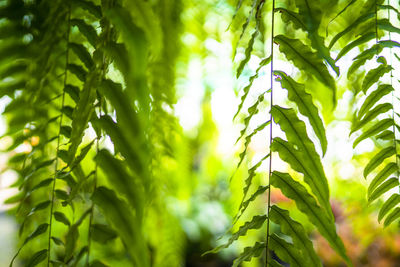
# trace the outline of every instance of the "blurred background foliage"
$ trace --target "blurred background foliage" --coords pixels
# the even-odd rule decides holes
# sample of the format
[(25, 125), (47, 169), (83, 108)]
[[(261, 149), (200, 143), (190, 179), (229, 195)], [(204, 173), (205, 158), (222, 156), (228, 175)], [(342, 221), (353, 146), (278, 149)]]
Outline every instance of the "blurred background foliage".
[[(261, 238), (265, 229), (259, 232), (251, 231), (228, 249), (214, 255), (200, 256), (205, 252), (226, 241), (227, 237), (217, 239), (228, 230), (240, 203), (247, 169), (266, 153), (268, 146), (266, 134), (261, 134), (252, 140), (242, 166), (236, 170), (239, 155), (244, 146), (243, 140), (235, 144), (243, 125), (244, 114), (240, 114), (236, 122), (231, 122), (240, 102), (241, 90), (255, 71), (260, 60), (268, 54), (271, 9), (269, 2), (265, 5), (260, 37), (256, 39), (253, 53), (240, 78), (236, 79), (236, 69), (244, 55), (246, 45), (251, 33), (247, 32), (240, 38), (243, 23), (247, 18), (251, 8), (250, 1), (244, 1), (244, 5), (234, 17), (236, 0), (181, 0), (161, 1), (148, 1), (157, 17), (165, 39), (160, 43), (155, 35), (148, 47), (161, 45), (161, 56), (149, 62), (148, 82), (154, 97), (163, 100), (152, 106), (160, 111), (149, 121), (154, 124), (151, 133), (154, 142), (152, 175), (154, 181), (143, 225), (153, 266), (230, 266), (233, 260), (243, 248)], [(333, 113), (332, 96), (319, 89), (322, 85), (297, 72), (282, 56), (277, 64), (288, 73), (296, 73), (299, 82), (306, 81), (310, 91), (315, 92), (327, 129), (328, 151), (324, 159), (324, 165), (330, 185), (332, 205), (338, 231), (355, 266), (398, 266), (400, 262), (400, 234), (395, 224), (385, 229), (377, 221), (377, 213), (382, 201), (368, 205), (366, 198), (366, 183), (362, 176), (363, 167), (375, 151), (373, 144), (368, 143), (354, 151), (348, 136), (353, 115), (354, 93), (360, 85), (360, 79), (354, 78), (351, 82), (341, 76), (338, 80), (338, 103)], [(3, 114), (1, 147), (5, 152), (1, 155), (0, 200), (1, 204), (0, 223), (0, 266), (8, 266), (14, 253), (21, 244), (17, 237), (19, 228), (15, 219), (16, 205), (7, 200), (19, 191), (11, 185), (18, 181), (19, 174), (7, 160), (29, 153), (37, 146), (34, 136), (15, 146), (13, 139), (8, 134), (17, 123), (13, 114), (7, 115), (5, 108), (15, 97), (5, 93), (1, 103)], [(342, 266), (342, 261), (321, 236), (315, 232), (304, 216), (294, 208), (294, 204), (278, 190), (272, 190), (271, 201), (290, 210), (293, 217), (305, 223), (312, 237), (315, 247), (325, 266)], [(92, 255), (109, 266), (129, 266), (122, 242), (111, 233), (110, 236), (100, 236), (92, 245)], [(352, 13), (345, 13), (333, 23), (329, 22), (340, 9), (333, 1), (323, 1), (325, 11), (321, 28), (329, 27), (329, 31), (336, 31), (351, 20)], [(255, 83), (245, 110), (255, 101), (258, 93), (266, 90), (269, 83), (268, 72), (263, 69)], [(233, 228), (236, 229), (254, 213), (262, 213), (266, 208), (266, 195), (257, 200)], [(77, 216), (87, 209), (90, 189), (83, 189), (84, 193), (76, 202), (75, 209), (67, 214), (69, 218)], [(16, 265), (22, 266), (43, 240), (35, 240), (22, 250)], [(283, 34), (302, 36), (292, 25), (278, 19), (276, 28)], [(93, 158), (96, 152), (93, 148), (81, 164), (84, 172), (89, 173), (96, 167)], [(256, 176), (255, 187), (266, 181), (267, 166), (262, 166)], [(254, 127), (269, 114), (266, 102), (250, 127)], [(58, 110), (37, 106), (34, 112), (48, 112), (46, 117), (51, 118)], [(121, 81), (121, 73), (111, 67), (109, 77)], [(62, 235), (66, 230), (66, 225), (55, 224), (53, 231)], [(261, 260), (255, 259), (242, 266), (261, 266)], [(99, 184), (107, 184), (106, 175), (99, 171)], [(1, 68), (11, 63), (15, 58), (1, 59)], [(59, 77), (50, 76), (50, 84), (58, 87)], [(339, 43), (340, 48), (346, 45), (353, 37), (345, 37)], [(106, 222), (99, 212), (94, 212), (95, 221)], [(105, 137), (99, 144), (103, 147), (113, 147)], [(88, 229), (86, 225), (80, 229), (80, 237), (87, 236)], [(84, 142), (90, 143), (95, 133), (85, 135)], [(286, 95), (277, 93), (278, 102), (285, 102)], [(46, 38), (58, 38), (52, 33), (47, 33), (41, 41), (46, 42)], [(42, 152), (44, 156), (54, 150), (54, 146)], [(81, 9), (74, 16), (88, 16)], [(272, 232), (280, 232), (279, 228), (272, 223)], [(76, 41), (88, 44), (82, 37), (77, 36)], [(42, 92), (50, 99), (55, 92)], [(284, 1), (286, 7), (293, 6), (293, 1)], [(86, 241), (78, 240), (79, 246), (83, 247)], [(52, 55), (54, 61), (60, 60), (59, 55)], [(2, 40), (0, 44), (3, 48), (9, 44)], [(250, 21), (250, 28), (254, 28), (255, 21)], [(1, 1), (1, 6), (5, 6), (8, 1)], [(348, 61), (341, 63), (344, 70)], [(56, 126), (49, 131), (57, 132)], [(52, 13), (62, 11), (49, 9)], [(35, 71), (44, 71), (36, 66)], [(341, 6), (347, 1), (339, 1)], [(26, 115), (28, 108), (22, 111)], [(48, 214), (41, 214), (45, 219)], [(63, 29), (63, 23), (58, 29)]]

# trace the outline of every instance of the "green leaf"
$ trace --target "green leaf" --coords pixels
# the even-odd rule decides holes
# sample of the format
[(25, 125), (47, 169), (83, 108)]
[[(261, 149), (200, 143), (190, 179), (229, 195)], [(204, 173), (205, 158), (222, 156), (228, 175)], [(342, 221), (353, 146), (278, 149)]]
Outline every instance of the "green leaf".
[(371, 59), (375, 56), (382, 52), (383, 48), (389, 48), (400, 47), (400, 43), (390, 40), (382, 40), (377, 43), (370, 48), (365, 50), (352, 60), (355, 60), (348, 70), (348, 74), (347, 77), (348, 77), (361, 66), (365, 64), (367, 60)]
[(270, 210), (269, 217), (271, 221), (279, 225), (283, 234), (289, 235), (292, 239), (294, 246), (302, 252), (306, 258), (308, 258), (309, 266), (316, 266), (314, 267), (322, 266), (321, 261), (314, 250), (313, 245), (306, 232), (303, 226), (298, 222), (292, 219), (289, 214), (289, 211), (282, 209), (275, 205), (273, 205)]
[(251, 221), (248, 221), (241, 226), (239, 227), (238, 231), (233, 234), (232, 235), (227, 242), (227, 243), (218, 246), (212, 250), (207, 252), (202, 255), (203, 256), (210, 253), (216, 253), (220, 251), (220, 250), (228, 247), (235, 241), (239, 239), (239, 237), (244, 236), (246, 235), (247, 231), (254, 229), (258, 229), (263, 225), (267, 218), (267, 216), (265, 215), (257, 215), (253, 217)]
[(72, 129), (70, 126), (61, 126), (60, 130), (60, 134), (64, 135), (66, 138), (70, 138), (71, 137)]
[[(236, 168), (238, 169), (243, 161), (245, 157), (247, 150), (253, 136), (267, 127), (270, 123), (270, 121), (267, 121), (261, 124), (248, 135), (245, 138), (245, 142), (243, 151), (240, 153), (239, 157), (239, 161)], [(244, 131), (245, 129), (241, 130)]]
[(72, 49), (78, 58), (83, 62), (86, 67), (90, 70), (93, 68), (94, 64), (94, 63), (90, 54), (85, 47), (81, 44), (70, 42), (68, 45), (69, 48)]
[(271, 151), (279, 152), (279, 157), (284, 161), (288, 163), (294, 170), (304, 174), (304, 180), (310, 187), (316, 196), (321, 205), (325, 206), (328, 213), (330, 213), (332, 218), (334, 218), (330, 207), (324, 198), (324, 192), (319, 191), (319, 185), (318, 187), (319, 178), (314, 169), (309, 159), (304, 160), (304, 155), (299, 151), (290, 143), (278, 137), (275, 137), (271, 146)]
[(392, 222), (400, 217), (400, 207), (396, 207), (387, 217), (384, 222), (384, 227), (385, 227), (389, 226)]
[(368, 188), (368, 195), (371, 195), (374, 190), (384, 181), (393, 173), (397, 171), (398, 169), (397, 164), (392, 162), (388, 164), (374, 177), (374, 178), (371, 182)]
[(364, 132), (355, 140), (353, 144), (353, 148), (355, 148), (360, 142), (381, 132), (389, 127), (393, 125), (393, 119), (388, 118), (379, 121), (375, 124), (369, 128)]
[[(258, 196), (264, 193), (268, 188), (268, 186), (259, 186), (258, 188), (246, 201), (242, 201), (240, 207), (239, 206), (239, 211), (234, 220), (235, 223), (241, 216), (247, 208), (251, 202), (255, 200)], [(244, 198), (242, 199), (244, 200)]]
[(393, 132), (389, 130), (386, 130), (384, 131), (375, 137), (377, 138), (375, 139), (379, 139), (387, 141), (389, 140), (393, 140), (394, 138), (395, 137)]
[(64, 242), (59, 238), (52, 236), (51, 238), (55, 244), (61, 246), (59, 245), (64, 246), (65, 246)]
[[(137, 173), (139, 175), (143, 170), (141, 154), (138, 152), (140, 151), (137, 142), (136, 144), (137, 140), (133, 140), (127, 136), (125, 131), (125, 136), (119, 124), (117, 124), (113, 121), (111, 117), (105, 115), (100, 117), (100, 119), (94, 120), (93, 124), (99, 128), (104, 129), (107, 134), (111, 139), (115, 146), (117, 151), (121, 153), (129, 163), (130, 169)], [(143, 183), (146, 183), (145, 177), (138, 177), (142, 179)]]
[(73, 116), (74, 118), (71, 125), (72, 128), (70, 140), (71, 144), (68, 152), (70, 156), (70, 159), (68, 163), (71, 163), (82, 140), (84, 130), (88, 127), (88, 123), (91, 117), (94, 110), (94, 106), (93, 104), (96, 98), (96, 87), (98, 84), (98, 74), (94, 71), (89, 74), (87, 80), (84, 85), (83, 90), (80, 92), (79, 101), (74, 111)]
[(350, 260), (346, 254), (346, 251), (340, 237), (337, 235), (334, 221), (325, 210), (319, 206), (313, 196), (308, 193), (305, 187), (295, 180), (288, 174), (274, 171), (271, 176), (271, 185), (280, 189), (285, 196), (294, 200), (298, 209), (306, 215), (312, 224), (316, 226), (321, 235), (328, 241), (333, 249), (352, 267)]
[(290, 264), (291, 267), (311, 266), (309, 262), (303, 258), (301, 252), (292, 244), (287, 242), (275, 234), (271, 234), (269, 238), (269, 242), (270, 246), (280, 259)]
[[(243, 23), (241, 32), (237, 44), (238, 43), (240, 42), (242, 38), (245, 33), (248, 26), (253, 16), (254, 10), (256, 9), (257, 3), (260, 1), (256, 0), (252, 0), (252, 4), (249, 13), (246, 18), (245, 22)], [(236, 43), (236, 46), (234, 47), (235, 55), (236, 55), (237, 45)], [(242, 0), (238, 0), (240, 1)]]
[[(327, 181), (320, 158), (316, 151), (313, 143), (309, 138), (306, 131), (306, 127), (303, 121), (299, 120), (294, 109), (287, 109), (274, 105), (271, 110), (271, 113), (275, 121), (285, 133), (288, 140), (291, 146), (296, 146), (301, 153), (297, 153), (294, 155), (298, 160), (302, 161), (304, 168), (297, 168), (297, 170), (302, 172), (305, 176), (305, 182), (310, 185), (312, 192), (316, 195), (319, 202), (326, 210), (330, 214), (331, 210), (329, 202), (329, 189)], [(287, 158), (290, 152), (284, 155)], [(294, 151), (294, 148), (289, 150)], [(295, 163), (294, 166), (298, 166)]]
[(105, 224), (92, 224), (91, 227), (92, 234), (91, 236), (94, 241), (101, 243), (105, 243), (117, 237), (117, 233), (107, 225)]
[(249, 78), (249, 83), (243, 89), (243, 94), (241, 98), (240, 99), (240, 103), (236, 112), (234, 116), (233, 115), (233, 119), (234, 121), (236, 117), (242, 109), (244, 102), (246, 99), (248, 94), (249, 94), (251, 86), (253, 85), (254, 79), (255, 81), (258, 77), (259, 73), (262, 68), (263, 67), (271, 62), (271, 56), (268, 57), (263, 59), (258, 66), (258, 67), (255, 74)]
[(335, 60), (336, 61), (337, 61), (345, 55), (352, 49), (371, 40), (375, 38), (376, 35), (375, 32), (370, 32), (363, 35), (357, 39), (353, 41), (344, 47), (339, 53)]
[(375, 17), (375, 13), (373, 12), (369, 13), (364, 14), (358, 18), (345, 29), (333, 37), (328, 47), (330, 50), (333, 46), (341, 37), (350, 32), (354, 29), (356, 29), (362, 22), (366, 21)]
[(98, 41), (98, 37), (96, 31), (91, 25), (87, 24), (84, 20), (80, 19), (71, 19), (70, 22), (72, 26), (76, 26), (78, 27), (80, 32), (85, 36), (91, 45), (92, 45), (95, 49)]
[(47, 258), (47, 249), (45, 249), (40, 251), (39, 251), (33, 254), (26, 264), (25, 266), (28, 267), (32, 267), (37, 265), (43, 261)]
[(312, 100), (312, 96), (305, 91), (305, 85), (298, 83), (281, 71), (274, 71), (274, 74), (279, 76), (276, 80), (280, 82), (282, 87), (288, 91), (288, 97), (291, 101), (295, 102), (299, 109), (300, 113), (308, 118), (311, 125), (314, 131), (320, 142), (322, 149), (324, 155), (327, 148), (327, 141), (324, 126), (321, 117), (319, 116), (317, 107), (314, 104)]
[(49, 178), (41, 181), (32, 188), (30, 192), (32, 192), (40, 188), (48, 186), (53, 180), (53, 178)]
[(353, 125), (350, 135), (355, 131), (359, 130), (360, 129), (365, 125), (370, 122), (378, 116), (379, 115), (388, 112), (388, 111), (393, 109), (393, 108), (392, 104), (388, 103), (384, 103), (379, 105), (378, 105), (373, 109), (367, 112), (367, 113), (362, 120), (358, 119)]
[(72, 0), (72, 3), (81, 8), (87, 11), (97, 18), (97, 19), (101, 19), (102, 18), (102, 14), (101, 7), (97, 5), (96, 6), (93, 2), (84, 0)]
[(75, 64), (71, 64), (71, 63), (67, 65), (67, 69), (77, 77), (80, 81), (85, 82), (87, 74), (87, 73), (83, 68), (82, 66)]
[(393, 188), (397, 186), (397, 187), (399, 186), (399, 182), (397, 178), (391, 178), (387, 180), (378, 187), (369, 195), (368, 196), (368, 201), (369, 203), (373, 201), (379, 197), (386, 192)]
[(245, 50), (245, 57), (240, 63), (237, 69), (236, 77), (239, 78), (245, 66), (250, 59), (252, 50), (253, 50), (253, 47), (255, 39), (259, 33), (258, 28), (256, 28), (249, 41)]
[(130, 75), (129, 74), (131, 65), (128, 58), (126, 56), (128, 53), (128, 51), (123, 43), (119, 43), (111, 42), (105, 46), (105, 51), (107, 55), (108, 56), (113, 59), (115, 65), (121, 72), (124, 76)]
[(77, 166), (86, 156), (87, 155), (91, 148), (94, 143), (94, 141), (92, 141), (81, 149), (80, 153), (73, 161), (70, 166), (71, 169)]
[(259, 257), (262, 253), (265, 248), (265, 243), (261, 242), (256, 242), (256, 244), (252, 247), (245, 247), (243, 251), (240, 254), (234, 261), (232, 267), (236, 267), (240, 266), (241, 263), (245, 261), (249, 261), (254, 257)]
[(51, 201), (49, 200), (41, 202), (34, 207), (29, 214), (29, 215), (37, 211), (42, 210), (46, 208), (50, 205)]
[(359, 111), (357, 117), (362, 118), (374, 105), (378, 101), (384, 96), (388, 94), (394, 90), (392, 86), (388, 84), (380, 84), (377, 89), (368, 94), (367, 98), (366, 98), (361, 107)]
[(118, 192), (124, 195), (132, 207), (134, 207), (136, 211), (136, 215), (141, 221), (143, 210), (144, 190), (138, 182), (138, 179), (129, 174), (126, 169), (123, 162), (117, 159), (106, 149), (101, 149), (97, 154), (95, 159), (98, 164), (104, 171), (109, 181), (115, 188)]
[(69, 194), (65, 191), (60, 189), (56, 189), (58, 190), (55, 190), (55, 194), (58, 199), (63, 200), (67, 200), (69, 198)]
[(68, 118), (72, 120), (73, 118), (73, 108), (70, 106), (65, 105), (65, 106), (62, 107), (61, 112), (67, 116)]
[(378, 217), (378, 221), (380, 222), (387, 213), (398, 204), (400, 203), (400, 195), (398, 194), (392, 194), (385, 202), (382, 206), (379, 212)]
[(76, 104), (79, 102), (79, 95), (80, 89), (78, 87), (68, 84), (67, 84), (64, 89), (64, 90), (71, 98)]
[(392, 67), (388, 65), (383, 64), (374, 69), (371, 69), (366, 75), (363, 81), (362, 85), (362, 89), (364, 93), (366, 93), (368, 89), (380, 79), (385, 74), (389, 72), (393, 69)]
[(363, 173), (364, 177), (366, 178), (370, 172), (374, 170), (377, 167), (386, 159), (390, 157), (395, 154), (396, 154), (396, 151), (394, 147), (391, 146), (384, 149), (383, 149), (372, 158), (366, 166)]
[(390, 22), (388, 19), (381, 19), (379, 20), (377, 25), (379, 29), (387, 31), (396, 33), (400, 33), (400, 28), (394, 27)]
[(125, 131), (127, 140), (131, 138), (137, 139), (141, 138), (140, 133), (140, 124), (139, 119), (137, 113), (132, 105), (133, 104), (129, 102), (129, 98), (126, 93), (122, 89), (121, 84), (112, 82), (111, 80), (103, 80), (100, 87), (98, 89), (111, 103), (116, 110), (118, 124), (119, 124), (123, 133)]
[(43, 223), (38, 226), (35, 231), (32, 232), (25, 240), (23, 244), (23, 246), (36, 237), (46, 232), (49, 225), (48, 223)]
[(303, 44), (300, 40), (296, 39), (291, 39), (286, 37), (282, 35), (279, 35), (274, 38), (274, 40), (279, 46), (280, 51), (285, 54), (286, 58), (294, 63), (295, 66), (301, 70), (309, 74), (313, 74), (317, 79), (323, 83), (332, 90), (334, 97), (333, 101), (336, 102), (336, 85), (335, 81), (322, 61), (318, 56), (317, 53), (312, 52), (309, 46)]
[(117, 196), (114, 191), (101, 186), (96, 189), (92, 196), (93, 203), (99, 207), (109, 223), (118, 234), (126, 246), (128, 251), (134, 262), (139, 266), (145, 267), (150, 266), (147, 248), (147, 244), (145, 243), (141, 233), (141, 222), (136, 219), (134, 212), (131, 211), (127, 203), (119, 198)]
[(290, 21), (292, 23), (295, 29), (301, 29), (305, 31), (307, 30), (307, 28), (305, 24), (303, 22), (300, 16), (300, 14), (284, 8), (275, 8), (275, 12), (279, 12), (281, 13), (282, 21), (286, 23), (287, 25)]
[(66, 237), (65, 248), (65, 252), (64, 261), (66, 262), (70, 260), (73, 256), (74, 251), (76, 247), (78, 239), (79, 239), (79, 228), (78, 230), (79, 225), (78, 224), (74, 224), (70, 227), (69, 228)]
[(60, 212), (57, 212), (57, 211), (53, 213), (55, 220), (64, 224), (68, 226), (72, 225), (71, 224), (70, 222), (64, 213)]
[(299, 16), (303, 22), (306, 27), (306, 31), (311, 42), (311, 46), (317, 51), (319, 57), (324, 59), (332, 68), (336, 73), (339, 77), (339, 68), (335, 65), (335, 61), (331, 57), (328, 49), (324, 43), (324, 39), (318, 34), (318, 30), (322, 19), (322, 8), (321, 3), (311, 0), (295, 0), (295, 4), (299, 10)]

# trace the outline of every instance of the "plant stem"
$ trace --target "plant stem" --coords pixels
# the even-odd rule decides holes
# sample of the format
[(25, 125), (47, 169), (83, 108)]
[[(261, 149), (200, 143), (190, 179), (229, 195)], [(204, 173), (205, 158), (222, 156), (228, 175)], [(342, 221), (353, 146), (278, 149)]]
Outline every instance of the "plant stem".
[(62, 97), (61, 106), (61, 111), (59, 125), (59, 130), (57, 140), (56, 154), (55, 165), (55, 171), (53, 180), (51, 202), (50, 212), (49, 225), (48, 245), (47, 256), (47, 266), (50, 267), (51, 245), (52, 222), (54, 205), (55, 193), (56, 183), (58, 164), (58, 156), (60, 144), (61, 128), (62, 127), (63, 113), (62, 108), (63, 110), (65, 99), (65, 87), (67, 82), (68, 74), (67, 68), (68, 64), (69, 50), (70, 25), (71, 15), (71, 9), (68, 5), (68, 12), (67, 33), (66, 38), (67, 44), (65, 60), (66, 61), (65, 66), (65, 72), (64, 77)]
[(275, 4), (275, 0), (272, 0), (272, 7), (271, 30), (271, 36), (270, 51), (271, 55), (270, 70), (270, 86), (271, 90), (270, 97), (270, 126), (269, 155), (270, 153), (269, 160), (269, 169), (268, 178), (267, 199), (268, 197), (267, 204), (267, 227), (266, 250), (266, 267), (268, 267), (269, 253), (269, 248), (270, 226), (270, 221), (269, 217), (271, 202), (271, 189), (270, 182), (272, 171), (272, 153), (271, 149), (273, 132), (273, 120), (271, 111), (273, 104), (273, 74), (274, 66), (273, 68), (274, 58), (274, 20)]

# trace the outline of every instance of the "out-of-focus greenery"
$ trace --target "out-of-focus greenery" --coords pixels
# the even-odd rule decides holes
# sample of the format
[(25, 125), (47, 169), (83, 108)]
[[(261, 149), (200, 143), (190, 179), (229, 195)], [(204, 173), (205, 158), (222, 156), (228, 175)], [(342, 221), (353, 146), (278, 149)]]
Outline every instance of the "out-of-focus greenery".
[[(266, 192), (255, 199), (237, 222), (232, 226), (242, 200), (248, 170), (269, 152), (267, 128), (253, 136), (245, 154), (241, 154), (246, 145), (244, 140), (236, 141), (246, 123), (247, 109), (269, 88), (270, 74), (268, 68), (262, 68), (238, 116), (232, 121), (240, 103), (243, 90), (263, 59), (269, 56), (271, 9), (272, 1), (243, 1), (243, 6), (235, 12), (237, 1), (221, 0), (83, 1), (31, 1), (9, 0), (1, 2), (0, 50), (3, 57), (0, 62), (1, 94), (5, 102), (4, 114), (6, 129), (0, 143), (9, 161), (2, 166), (0, 193), (7, 197), (2, 207), (7, 220), (0, 221), (1, 245), (14, 246), (13, 252), (0, 253), (0, 266), (8, 266), (15, 253), (20, 249), (14, 266), (50, 265), (58, 266), (230, 266), (244, 248), (266, 239), (267, 226), (263, 224), (258, 230), (250, 230), (228, 248), (215, 254), (201, 254), (227, 242), (233, 232), (256, 214), (266, 214), (268, 199)], [(360, 94), (367, 66), (352, 76), (345, 77), (352, 59), (358, 52), (344, 56), (337, 64), (342, 74), (339, 78), (329, 69), (337, 90), (333, 91), (312, 73), (302, 72), (276, 46), (275, 69), (284, 71), (306, 85), (306, 91), (311, 94), (325, 125), (328, 147), (322, 161), (329, 183), (331, 204), (337, 232), (344, 244), (348, 256), (355, 266), (396, 266), (400, 261), (400, 235), (396, 222), (386, 228), (377, 222), (378, 213), (391, 191), (371, 204), (367, 200), (367, 189), (371, 179), (363, 179), (363, 170), (372, 157), (387, 144), (376, 139), (362, 142), (360, 147), (352, 148), (354, 137), (349, 138), (352, 123), (357, 122), (354, 115), (364, 100)], [(271, 191), (271, 204), (289, 210), (291, 217), (302, 224), (324, 266), (343, 266), (344, 262), (309, 220), (282, 191), (274, 187)], [(366, 11), (376, 12), (371, 1), (356, 1), (335, 20), (331, 21), (348, 3), (344, 1), (316, 1), (324, 7), (319, 32), (329, 29), (325, 44), (354, 20), (353, 11), (372, 5)], [(300, 29), (276, 13), (275, 33), (301, 40), (315, 51), (310, 30)], [(243, 23), (254, 14), (251, 6), (263, 4), (258, 36), (240, 77), (236, 80), (236, 70), (243, 60), (257, 20), (251, 20), (241, 39)], [(263, 99), (249, 125), (249, 133), (269, 118), (270, 103)], [(251, 192), (268, 183), (268, 161), (264, 160), (251, 183)], [(302, 181), (302, 174), (295, 171), (274, 152), (273, 169), (289, 172), (296, 181)], [(275, 81), (275, 102), (297, 109), (297, 103), (288, 100), (286, 92)], [(358, 35), (342, 37), (329, 54), (335, 55)], [(269, 230), (289, 243), (294, 240), (284, 234), (280, 226), (272, 222)], [(323, 155), (318, 136), (313, 134), (307, 121), (307, 132), (319, 155)], [(276, 1), (279, 7), (297, 11), (301, 1)], [(242, 264), (246, 266), (263, 266), (266, 258), (264, 251), (260, 256)], [(274, 124), (275, 136), (284, 136), (278, 125)], [(360, 52), (374, 44), (361, 42)], [(379, 38), (389, 37), (382, 26)], [(46, 229), (33, 235), (40, 225), (46, 225)], [(382, 7), (379, 16), (384, 17), (387, 8)], [(382, 83), (391, 80), (386, 76), (381, 76)], [(337, 103), (331, 101), (336, 92)], [(236, 168), (243, 155), (243, 162)]]

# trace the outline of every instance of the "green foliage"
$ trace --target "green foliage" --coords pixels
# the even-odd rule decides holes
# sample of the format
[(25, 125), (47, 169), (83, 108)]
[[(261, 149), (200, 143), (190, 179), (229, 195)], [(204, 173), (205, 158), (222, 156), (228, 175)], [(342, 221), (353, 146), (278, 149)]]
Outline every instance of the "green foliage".
[[(171, 182), (180, 171), (171, 175), (169, 168), (179, 161), (173, 147), (179, 136), (173, 110), (176, 100), (175, 75), (181, 37), (179, 18), (183, 1), (53, 0), (32, 1), (8, 0), (0, 6), (0, 55), (3, 61), (0, 71), (0, 96), (11, 100), (3, 112), (9, 127), (5, 135), (13, 140), (6, 151), (16, 151), (23, 144), (29, 144), (31, 151), (16, 154), (9, 160), (8, 167), (19, 174), (14, 186), (19, 193), (5, 201), (16, 205), (11, 211), (20, 225), (20, 243), (10, 266), (19, 258), (27, 267), (43, 264), (58, 266), (181, 266), (182, 260), (180, 243), (182, 233), (177, 214), (169, 208), (169, 200), (178, 183)], [(400, 33), (390, 17), (380, 18), (384, 10), (400, 15), (396, 6), (389, 2), (385, 6), (382, 1), (322, 1), (300, 0), (279, 2), (258, 0), (246, 1), (238, 0), (232, 20), (240, 25), (237, 35), (238, 51), (244, 51), (236, 70), (236, 78), (248, 77), (234, 119), (246, 108), (242, 129), (236, 142), (244, 146), (238, 158), (237, 173), (250, 156), (249, 147), (255, 137), (269, 128), (269, 146), (263, 157), (248, 169), (243, 188), (243, 193), (232, 228), (249, 212), (262, 195), (266, 195), (265, 214), (252, 214), (224, 243), (206, 253), (216, 253), (254, 232), (258, 236), (234, 260), (233, 267), (261, 256), (268, 266), (281, 266), (271, 257), (272, 251), (281, 260), (293, 266), (323, 266), (310, 239), (308, 222), (350, 267), (352, 263), (336, 230), (335, 220), (330, 201), (330, 190), (322, 159), (329, 149), (323, 117), (328, 111), (322, 108), (328, 101), (333, 108), (344, 90), (351, 91), (359, 109), (355, 111), (350, 136), (356, 135), (353, 144), (354, 150), (370, 137), (379, 148), (364, 167), (363, 178), (373, 177), (369, 182), (367, 198), (369, 204), (399, 187), (398, 123), (396, 118), (393, 80), (392, 49), (400, 47), (399, 43), (391, 39), (391, 33)], [(384, 203), (379, 211), (378, 222), (385, 218), (384, 227), (400, 218), (400, 196), (394, 192)], [(338, 65), (356, 50), (356, 54), (345, 76), (349, 81), (357, 75), (361, 77), (359, 86), (354, 89), (344, 89), (336, 80), (342, 71)], [(272, 84), (256, 95), (252, 104), (246, 107), (256, 80), (266, 71)], [(296, 204), (295, 212), (289, 211), (271, 202), (272, 192), (280, 192)], [(294, 67), (292, 73), (275, 69), (274, 64), (280, 58)], [(263, 163), (269, 164), (267, 179), (255, 179)], [(253, 54), (261, 59), (252, 76), (248, 75)], [(287, 98), (276, 103), (273, 94), (284, 88)], [(278, 170), (275, 160), (276, 155), (288, 165), (286, 170)], [(107, 248), (114, 254), (111, 260), (98, 252)], [(253, 128), (254, 119), (261, 114), (263, 118), (262, 123)], [(296, 212), (309, 221), (298, 221), (291, 217)], [(280, 229), (281, 233), (272, 232), (272, 222)], [(240, 47), (242, 40), (247, 40), (245, 47)], [(351, 20), (342, 19), (352, 13)], [(283, 134), (278, 136), (277, 125)]]

